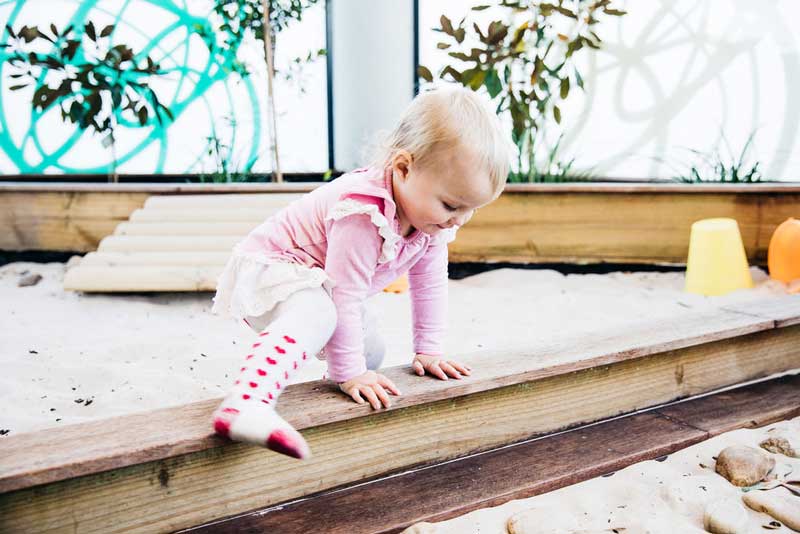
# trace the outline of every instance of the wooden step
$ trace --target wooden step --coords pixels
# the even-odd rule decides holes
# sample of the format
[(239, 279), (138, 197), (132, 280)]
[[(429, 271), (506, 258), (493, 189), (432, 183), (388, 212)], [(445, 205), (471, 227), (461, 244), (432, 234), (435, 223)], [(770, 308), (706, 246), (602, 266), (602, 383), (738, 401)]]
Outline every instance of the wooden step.
[(148, 198), (143, 205), (145, 209), (157, 208), (162, 209), (203, 209), (207, 208), (222, 209), (228, 208), (241, 209), (281, 208), (300, 198), (302, 194), (291, 193), (241, 194), (182, 195), (155, 195)]
[(230, 252), (235, 244), (242, 240), (242, 236), (119, 236), (113, 235), (103, 239), (99, 245), (98, 252), (155, 252), (160, 251), (211, 252)]
[(121, 223), (116, 227), (114, 235), (148, 236), (168, 236), (172, 237), (195, 236), (232, 236), (241, 240), (260, 223), (217, 221), (206, 220), (205, 222), (127, 222)]
[(463, 362), (474, 367), (472, 376), (459, 380), (442, 381), (414, 376), (408, 365), (384, 371), (403, 393), (389, 409), (373, 412), (370, 407), (349, 401), (330, 382), (316, 381), (290, 386), (279, 401), (278, 411), (307, 438), (315, 457), (302, 463), (255, 447), (229, 443), (211, 434), (210, 416), (219, 399), (3, 438), (0, 442), (0, 531), (31, 533), (75, 529), (75, 517), (80, 517), (79, 532), (147, 532), (176, 530), (301, 498), (321, 491), (516, 443), (524, 440), (800, 368), (800, 296), (712, 311), (687, 310), (685, 315), (665, 321), (641, 321), (616, 331), (598, 332), (579, 339), (550, 342), (519, 352), (486, 351), (462, 355)]
[(219, 209), (209, 208), (201, 210), (180, 210), (165, 208), (136, 209), (129, 218), (129, 222), (157, 223), (192, 222), (206, 223), (214, 221), (227, 222), (245, 222), (257, 225), (283, 208), (271, 207), (270, 208), (256, 209), (247, 208), (239, 209)]
[(191, 266), (153, 265), (81, 265), (68, 271), (64, 278), (64, 289), (88, 292), (144, 292), (163, 291), (167, 292), (182, 291), (215, 291), (217, 280), (222, 272), (224, 265)]
[(319, 531), (322, 524), (326, 533), (334, 534), (355, 532), (377, 534), (397, 533), (418, 522), (440, 522), (480, 509), (497, 506), (509, 501), (531, 497), (616, 471), (641, 461), (658, 459), (697, 443), (738, 428), (753, 428), (800, 416), (800, 375), (791, 375), (697, 398), (514, 445), (381, 479), (311, 496), (295, 502), (259, 510), (185, 530), (187, 534), (220, 534), (246, 532), (279, 532), (283, 534), (302, 534)]

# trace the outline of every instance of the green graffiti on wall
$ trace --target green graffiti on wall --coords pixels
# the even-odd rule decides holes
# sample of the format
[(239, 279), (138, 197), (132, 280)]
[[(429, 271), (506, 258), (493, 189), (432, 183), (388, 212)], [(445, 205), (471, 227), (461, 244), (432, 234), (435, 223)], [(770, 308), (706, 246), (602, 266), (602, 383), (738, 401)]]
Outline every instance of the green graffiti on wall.
[[(235, 121), (234, 111), (247, 114), (252, 124), (252, 138), (238, 144), (247, 148), (237, 163), (244, 170), (250, 170), (256, 162), (262, 135), (260, 126), (261, 106), (252, 80), (237, 67), (237, 47), (218, 48), (212, 44), (214, 29), (210, 20), (213, 8), (204, 14), (190, 13), (186, 1), (154, 0), (127, 0), (112, 13), (98, 0), (76, 1), (68, 23), (80, 29), (94, 17), (111, 18), (116, 30), (145, 39), (147, 44), (138, 52), (143, 57), (150, 56), (160, 65), (163, 78), (171, 89), (171, 95), (159, 94), (160, 99), (173, 115), (175, 121), (148, 121), (144, 126), (119, 114), (115, 114), (118, 124), (117, 137), (133, 142), (119, 143), (116, 160), (118, 168), (134, 158), (147, 156), (149, 173), (164, 173), (171, 144), (176, 145), (175, 133), (170, 137), (169, 132), (185, 113), (197, 113), (203, 108), (208, 115), (210, 131), (190, 131), (198, 140), (217, 139), (221, 136), (215, 123), (227, 108), (229, 121)], [(0, 148), (21, 174), (63, 173), (70, 174), (109, 173), (113, 164), (99, 147), (83, 160), (103, 160), (100, 164), (90, 161), (83, 165), (65, 164), (64, 160), (83, 142), (82, 155), (86, 150), (86, 140), (92, 133), (68, 123), (59, 123), (60, 132), (52, 133), (53, 120), (47, 120), (47, 114), (58, 113), (57, 106), (41, 112), (30, 106), (29, 123), (22, 128), (8, 122), (6, 98), (0, 98)], [(26, 4), (44, 4), (44, 0), (13, 0), (0, 3), (10, 13), (4, 23), (13, 28), (23, 23), (20, 19)], [(156, 20), (148, 20), (147, 29), (132, 25), (130, 12), (143, 4), (160, 9), (164, 14)], [(169, 168), (169, 172), (194, 172), (204, 156), (205, 150), (199, 150), (192, 162), (183, 169)], [(6, 79), (9, 54), (4, 47), (0, 52), (0, 79)], [(211, 101), (208, 92), (217, 84), (222, 84), (225, 102)], [(240, 84), (247, 96), (247, 102), (235, 101), (232, 84)], [(227, 144), (237, 146), (236, 129), (232, 127)], [(8, 43), (11, 37), (5, 28), (0, 37), (0, 43)], [(70, 4), (56, 4), (62, 9)], [(198, 66), (197, 57), (205, 59)], [(76, 54), (75, 61), (81, 61), (81, 56)], [(46, 19), (36, 23), (50, 24)], [(186, 136), (185, 128), (179, 135)], [(156, 25), (163, 20), (163, 27)]]

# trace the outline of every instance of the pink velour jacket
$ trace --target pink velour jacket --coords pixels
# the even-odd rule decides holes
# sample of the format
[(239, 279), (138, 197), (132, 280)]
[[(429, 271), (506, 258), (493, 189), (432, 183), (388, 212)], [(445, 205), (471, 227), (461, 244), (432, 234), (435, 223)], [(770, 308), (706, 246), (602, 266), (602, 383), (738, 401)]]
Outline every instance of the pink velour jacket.
[(259, 257), (268, 261), (288, 261), (323, 269), (332, 283), (331, 295), (338, 314), (337, 326), (325, 349), (329, 378), (338, 382), (346, 381), (365, 372), (364, 339), (362, 308), (366, 298), (379, 292), (399, 276), (408, 273), (412, 308), (414, 352), (435, 355), (442, 355), (447, 309), (448, 242), (454, 239), (457, 227), (430, 236), (417, 229), (407, 237), (401, 236), (393, 194), (390, 170), (369, 168), (356, 170), (318, 188), (289, 205), (256, 228), (234, 249), (237, 253)]

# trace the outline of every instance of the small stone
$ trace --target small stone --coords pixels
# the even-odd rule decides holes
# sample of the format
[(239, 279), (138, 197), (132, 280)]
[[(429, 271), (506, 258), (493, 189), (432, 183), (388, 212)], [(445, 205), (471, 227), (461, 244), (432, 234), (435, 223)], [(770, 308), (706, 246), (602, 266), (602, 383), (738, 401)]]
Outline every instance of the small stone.
[(33, 286), (37, 284), (42, 280), (42, 276), (37, 273), (30, 273), (21, 277), (18, 283), (18, 287), (24, 287)]
[(760, 444), (762, 448), (770, 452), (784, 455), (793, 458), (800, 458), (800, 436), (778, 435), (774, 435), (762, 441)]
[(751, 486), (763, 480), (775, 466), (775, 459), (759, 449), (741, 445), (734, 445), (726, 448), (719, 454), (715, 468), (716, 472), (721, 475), (734, 485), (741, 487)]

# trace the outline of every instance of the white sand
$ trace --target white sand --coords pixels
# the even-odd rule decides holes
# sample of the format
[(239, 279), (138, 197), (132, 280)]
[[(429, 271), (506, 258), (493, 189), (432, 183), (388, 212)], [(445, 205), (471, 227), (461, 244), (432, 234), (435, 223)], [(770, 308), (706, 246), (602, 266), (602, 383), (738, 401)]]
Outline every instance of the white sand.
[[(61, 287), (65, 266), (61, 263), (40, 264), (14, 263), (0, 267), (0, 404), (0, 431), (7, 435), (222, 396), (255, 333), (231, 319), (210, 315), (210, 293), (174, 294), (99, 295), (65, 292)], [(451, 282), (448, 346), (451, 357), (489, 349), (528, 348), (553, 339), (570, 339), (593, 332), (632, 328), (635, 324), (684, 313), (687, 308), (710, 308), (787, 293), (784, 285), (767, 279), (763, 271), (752, 269), (757, 288), (711, 299), (683, 293), (683, 273), (615, 273), (607, 275), (562, 275), (552, 270), (520, 270), (502, 269)], [(412, 355), (408, 295), (380, 294), (368, 302), (377, 315), (389, 350), (383, 366), (409, 365)], [(297, 381), (320, 379), (324, 371), (324, 363), (314, 359), (301, 373)], [(18, 280), (26, 270), (43, 275), (41, 283), (30, 287), (17, 287)]]
[[(531, 498), (511, 501), (500, 506), (482, 509), (439, 523), (421, 523), (408, 528), (402, 534), (507, 534), (507, 520), (519, 513), (531, 527), (524, 534), (604, 533), (637, 534), (701, 534), (707, 532), (703, 528), (703, 513), (708, 503), (727, 497), (740, 502), (742, 491), (715, 472), (715, 458), (725, 447), (736, 444), (758, 448), (761, 440), (778, 433), (791, 434), (800, 439), (800, 417), (758, 429), (742, 429), (726, 433), (672, 454), (664, 461), (645, 461), (630, 466), (609, 477), (600, 477)], [(768, 530), (762, 527), (774, 519), (763, 513), (758, 513), (746, 507), (748, 522), (743, 532), (750, 533), (766, 532), (789, 533), (794, 531), (784, 525)], [(772, 473), (779, 475), (791, 473), (787, 478), (794, 481), (800, 478), (800, 460), (777, 454), (768, 453), (776, 460)], [(770, 493), (791, 499), (800, 508), (800, 499), (783, 488), (774, 488)]]

